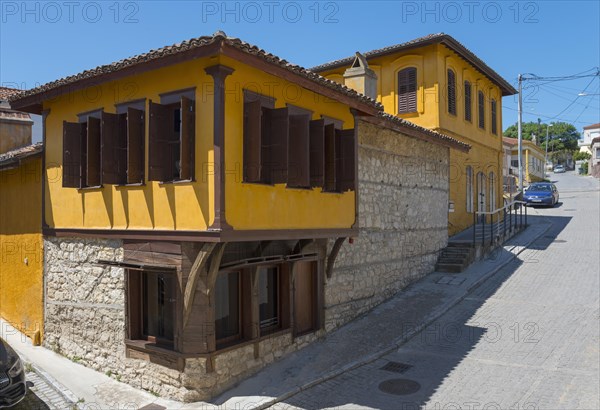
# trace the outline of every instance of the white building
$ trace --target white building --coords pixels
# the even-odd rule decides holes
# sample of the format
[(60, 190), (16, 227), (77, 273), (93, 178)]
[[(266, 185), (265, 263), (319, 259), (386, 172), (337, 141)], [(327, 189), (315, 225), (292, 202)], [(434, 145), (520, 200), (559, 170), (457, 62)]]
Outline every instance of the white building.
[(592, 154), (591, 147), (592, 140), (597, 137), (600, 137), (600, 123), (589, 125), (583, 128), (582, 138), (579, 140), (578, 144), (581, 152), (587, 152)]

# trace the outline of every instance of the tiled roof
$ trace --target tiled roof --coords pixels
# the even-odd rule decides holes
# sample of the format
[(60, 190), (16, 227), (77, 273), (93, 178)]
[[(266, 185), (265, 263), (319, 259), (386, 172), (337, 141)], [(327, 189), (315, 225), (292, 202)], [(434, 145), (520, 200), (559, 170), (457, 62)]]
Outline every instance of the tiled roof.
[[(486, 75), (501, 88), (503, 95), (512, 95), (518, 93), (515, 88), (466, 47), (449, 35), (444, 33), (435, 33), (406, 42), (369, 51), (362, 53), (367, 59), (386, 55), (408, 49), (425, 46), (430, 44), (441, 43), (447, 46)], [(309, 70), (317, 72), (322, 72), (331, 69), (346, 66), (352, 63), (355, 57), (352, 56), (323, 64), (313, 67)]]
[(0, 87), (0, 101), (4, 101), (8, 100), (8, 98), (17, 94), (21, 92), (21, 91), (22, 90), (5, 87)]
[(34, 144), (12, 150), (2, 154), (0, 154), (0, 169), (19, 162), (19, 161), (28, 157), (34, 156), (42, 153), (43, 149), (43, 142), (38, 143)]
[(31, 117), (28, 113), (9, 109), (0, 107), (0, 118), (3, 119), (30, 120)]
[(597, 124), (594, 124), (583, 127), (584, 130), (591, 129), (593, 129), (600, 128), (600, 123), (595, 123)]
[(514, 138), (507, 137), (503, 137), (503, 142), (509, 145), (516, 145), (518, 144), (518, 140)]
[(363, 103), (382, 110), (381, 104), (372, 99), (357, 92), (345, 86), (325, 78), (300, 66), (291, 63), (237, 38), (228, 37), (222, 32), (218, 32), (211, 36), (203, 36), (184, 41), (180, 43), (160, 48), (129, 58), (81, 72), (81, 73), (56, 80), (35, 88), (24, 91), (18, 95), (12, 97), (9, 101), (17, 101), (24, 98), (47, 92), (85, 80), (108, 74), (114, 73), (129, 67), (140, 65), (148, 62), (179, 54), (196, 49), (206, 47), (220, 41), (247, 54), (256, 56), (271, 64), (281, 67), (295, 74), (327, 87), (333, 90), (351, 97)]

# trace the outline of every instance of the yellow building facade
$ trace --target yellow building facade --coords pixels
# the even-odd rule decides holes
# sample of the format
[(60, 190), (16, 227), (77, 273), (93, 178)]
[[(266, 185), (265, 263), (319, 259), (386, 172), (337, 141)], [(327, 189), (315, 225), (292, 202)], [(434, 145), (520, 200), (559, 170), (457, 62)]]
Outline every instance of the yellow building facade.
[[(448, 231), (450, 236), (472, 225), (475, 211), (489, 211), (502, 207), (502, 170), (503, 166), (502, 131), (502, 97), (516, 93), (515, 89), (465, 47), (448, 35), (437, 34), (402, 44), (364, 53), (369, 67), (376, 75), (376, 99), (383, 104), (386, 112), (400, 117), (423, 127), (434, 130), (469, 144), (471, 148), (469, 153), (451, 150), (449, 216)], [(345, 73), (355, 58), (347, 58), (318, 66), (311, 69), (332, 80), (352, 87), (352, 79)]]
[[(526, 140), (522, 140), (523, 169), (525, 178), (524, 184), (528, 185), (534, 182), (539, 182), (545, 179), (545, 169), (546, 153), (537, 144), (532, 141)], [(510, 146), (511, 152), (511, 169), (515, 169), (515, 175), (518, 181), (518, 139), (504, 137), (504, 142)]]

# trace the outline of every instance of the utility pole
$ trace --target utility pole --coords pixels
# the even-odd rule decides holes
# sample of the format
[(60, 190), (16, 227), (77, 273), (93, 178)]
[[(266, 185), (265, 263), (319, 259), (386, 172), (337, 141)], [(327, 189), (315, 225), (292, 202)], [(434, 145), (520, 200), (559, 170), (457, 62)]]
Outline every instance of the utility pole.
[(546, 132), (545, 149), (545, 154), (544, 173), (544, 178), (548, 177), (547, 176), (547, 162), (548, 146), (548, 142), (549, 142), (548, 138), (549, 134), (549, 130), (550, 124), (548, 124), (546, 128)]
[(523, 179), (522, 156), (522, 76), (520, 73), (518, 76), (518, 154), (519, 186), (519, 190), (522, 194), (523, 190)]

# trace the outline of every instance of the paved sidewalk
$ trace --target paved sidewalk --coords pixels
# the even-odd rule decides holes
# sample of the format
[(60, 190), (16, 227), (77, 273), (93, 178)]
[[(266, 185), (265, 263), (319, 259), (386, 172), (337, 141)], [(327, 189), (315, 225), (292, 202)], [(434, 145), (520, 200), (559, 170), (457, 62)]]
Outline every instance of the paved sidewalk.
[(161, 399), (78, 364), (45, 348), (32, 346), (31, 341), (0, 318), (0, 334), (21, 356), (26, 362), (32, 363), (40, 375), (46, 379), (65, 399), (75, 403), (82, 409), (140, 408), (151, 405), (156, 409), (265, 408), (284, 400), (300, 392), (355, 368), (374, 361), (386, 354), (395, 350), (407, 340), (461, 301), (476, 287), (512, 260), (530, 244), (550, 228), (551, 224), (542, 217), (530, 216), (528, 228), (510, 240), (486, 260), (476, 262), (461, 274), (432, 273), (358, 319), (348, 324), (315, 343), (276, 362), (209, 403), (201, 402), (187, 404)]

